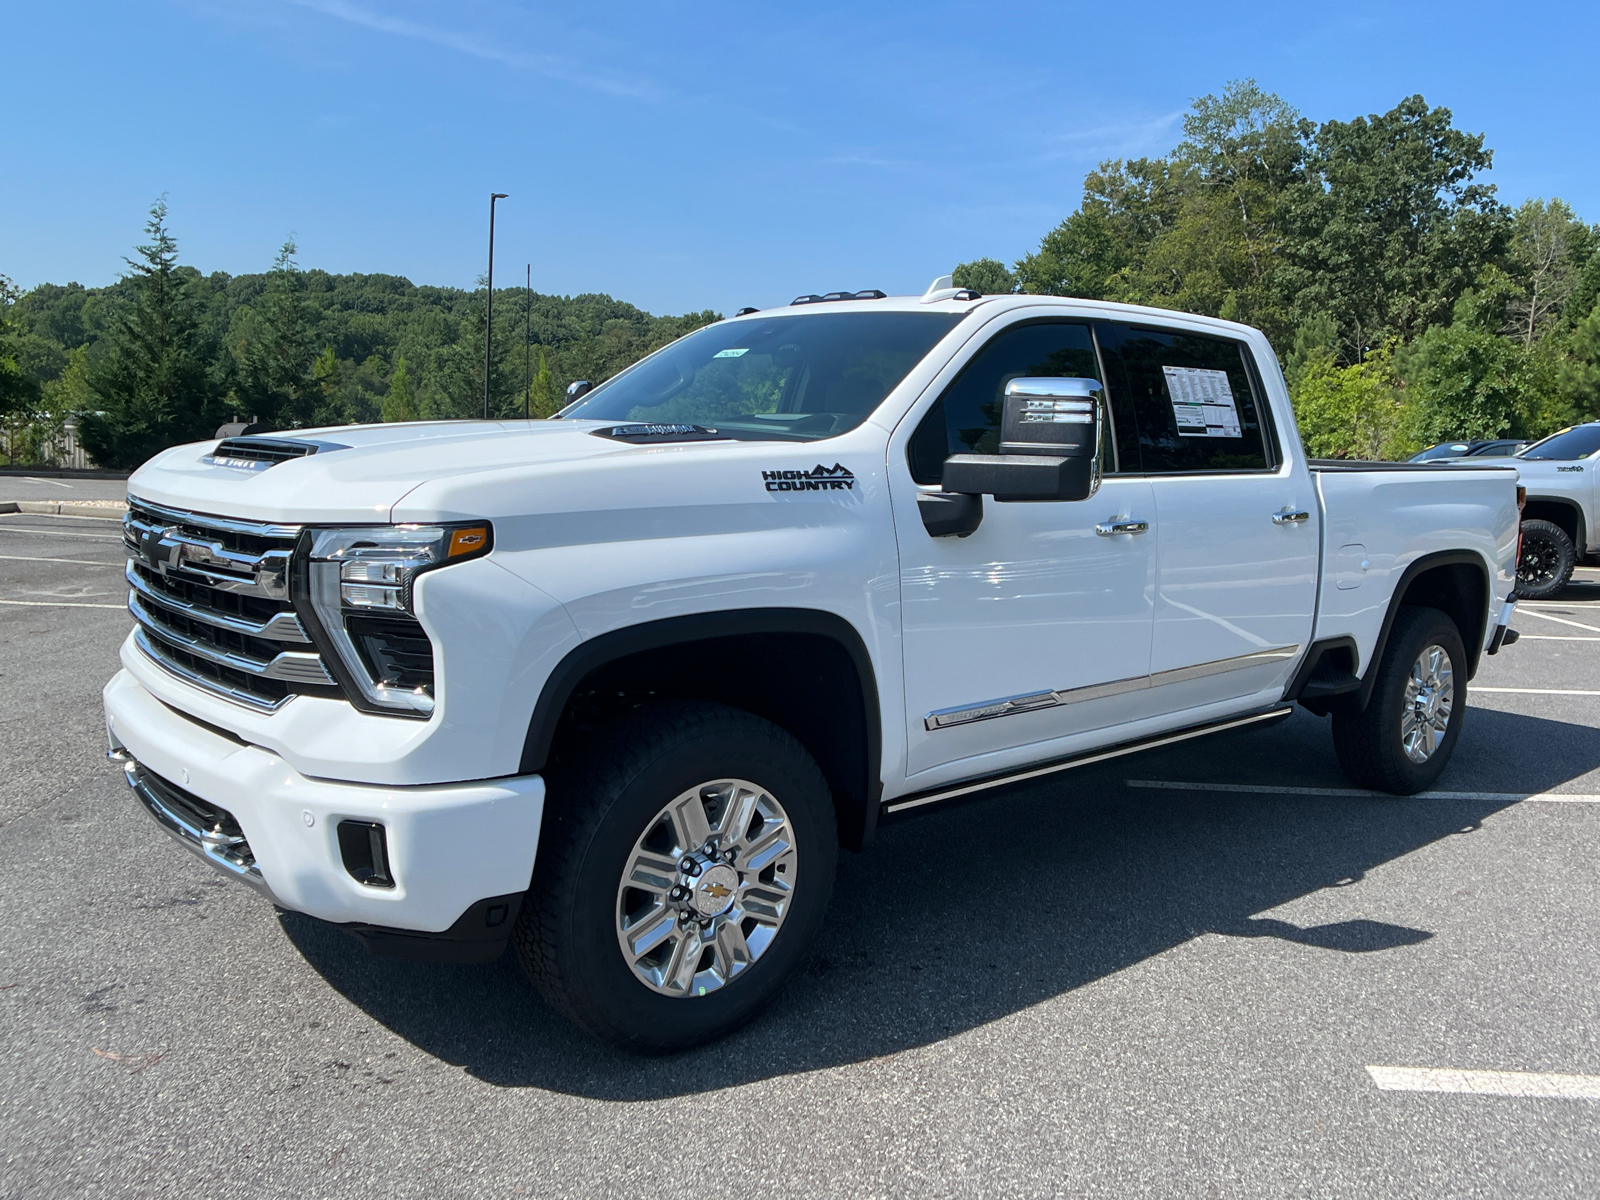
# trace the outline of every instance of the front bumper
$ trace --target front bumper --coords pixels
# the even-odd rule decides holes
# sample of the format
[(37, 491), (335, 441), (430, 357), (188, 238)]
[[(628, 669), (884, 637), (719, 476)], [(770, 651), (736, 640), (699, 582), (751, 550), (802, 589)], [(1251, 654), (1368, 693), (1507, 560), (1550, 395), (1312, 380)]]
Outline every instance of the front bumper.
[[(218, 870), (257, 889), (282, 907), (332, 922), (389, 931), (458, 936), (470, 909), (485, 908), (486, 920), (497, 925), (508, 915), (493, 903), (525, 892), (531, 877), (544, 802), (544, 780), (530, 776), (445, 785), (397, 786), (346, 783), (303, 776), (276, 754), (197, 723), (164, 704), (123, 669), (104, 688), (107, 729), (114, 756), (121, 758), (142, 804), (168, 832)], [(365, 886), (345, 869), (336, 831), (343, 819), (383, 824), (394, 887)], [(231, 813), (247, 845), (243, 853), (223, 832), (205, 830), (194, 809), (179, 802), (185, 794)]]

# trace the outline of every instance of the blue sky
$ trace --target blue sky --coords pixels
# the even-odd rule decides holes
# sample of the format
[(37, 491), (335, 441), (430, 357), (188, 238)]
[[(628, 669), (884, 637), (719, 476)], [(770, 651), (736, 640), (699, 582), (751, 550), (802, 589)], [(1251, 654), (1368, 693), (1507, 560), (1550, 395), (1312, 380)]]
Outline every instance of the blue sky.
[(470, 286), (484, 268), (488, 192), (500, 191), (495, 282), (520, 282), (530, 261), (538, 291), (608, 293), (659, 313), (782, 303), (801, 292), (874, 287), (909, 293), (965, 258), (1021, 256), (1078, 203), (1083, 173), (1104, 158), (1162, 153), (1173, 145), (1188, 101), (1249, 75), (1316, 120), (1385, 110), (1413, 91), (1454, 111), (1459, 127), (1487, 134), (1503, 199), (1561, 195), (1586, 219), (1600, 222), (1599, 7), (1592, 3), (1016, 3), (623, 3), (555, 6), (497, 0), (48, 0), (4, 0), (0, 68), (9, 86), (0, 175), (0, 271), (20, 283), (113, 280), (153, 198), (166, 192), (184, 260), (206, 271), (262, 271), (291, 230), (309, 267), (404, 274), (416, 282)]

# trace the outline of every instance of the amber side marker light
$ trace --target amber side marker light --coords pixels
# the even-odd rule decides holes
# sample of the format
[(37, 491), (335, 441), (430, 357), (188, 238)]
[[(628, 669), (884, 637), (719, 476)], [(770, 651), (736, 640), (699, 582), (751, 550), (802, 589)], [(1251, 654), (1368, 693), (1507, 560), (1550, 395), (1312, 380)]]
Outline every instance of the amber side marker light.
[(485, 526), (454, 529), (451, 533), (447, 553), (447, 560), (452, 560), (460, 557), (477, 553), (486, 547), (489, 536), (489, 529)]

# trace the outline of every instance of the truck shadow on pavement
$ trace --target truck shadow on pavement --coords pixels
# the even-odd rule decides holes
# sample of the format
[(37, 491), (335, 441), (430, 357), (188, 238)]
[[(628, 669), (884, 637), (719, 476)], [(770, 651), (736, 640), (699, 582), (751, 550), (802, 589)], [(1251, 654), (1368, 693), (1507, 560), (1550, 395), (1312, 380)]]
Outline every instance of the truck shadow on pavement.
[[(493, 1085), (544, 1089), (603, 1100), (656, 1100), (872, 1059), (957, 1035), (1092, 983), (1206, 933), (1293, 942), (1307, 953), (1401, 953), (1433, 936), (1428, 931), (1359, 918), (1307, 928), (1257, 914), (1319, 889), (1351, 885), (1379, 866), (1447, 837), (1470, 836), (1509, 800), (1401, 799), (1127, 788), (1125, 778), (1348, 788), (1334, 760), (1325, 722), (1299, 712), (1272, 732), (1222, 737), (994, 793), (886, 826), (865, 854), (842, 856), (828, 923), (811, 957), (775, 1005), (746, 1028), (713, 1045), (662, 1058), (639, 1058), (602, 1045), (549, 1010), (521, 975), (512, 952), (486, 967), (451, 967), (371, 958), (337, 928), (291, 913), (280, 916), (284, 929), (313, 968), (365, 1013), (421, 1049)], [(1525, 793), (1555, 787), (1600, 765), (1600, 729), (1475, 707), (1442, 789)]]

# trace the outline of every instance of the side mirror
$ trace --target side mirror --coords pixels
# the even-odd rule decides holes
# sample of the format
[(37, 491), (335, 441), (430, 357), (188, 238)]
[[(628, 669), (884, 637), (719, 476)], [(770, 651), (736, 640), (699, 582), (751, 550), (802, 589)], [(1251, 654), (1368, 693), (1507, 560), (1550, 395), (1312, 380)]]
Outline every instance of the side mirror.
[(942, 486), (946, 492), (993, 495), (997, 501), (1081, 501), (1094, 495), (1100, 483), (1101, 383), (1087, 378), (1021, 378), (1010, 380), (1004, 392), (999, 455), (955, 455), (945, 460)]
[(586, 380), (580, 380), (569, 384), (565, 392), (566, 403), (570, 404), (581, 398), (592, 390), (592, 384)]
[[(1007, 383), (1003, 396), (1000, 455), (952, 455), (943, 463), (942, 492), (919, 495), (919, 507), (930, 536), (966, 536), (975, 530), (982, 518), (981, 497), (987, 494), (1002, 502), (1037, 501), (1079, 501), (1092, 497), (1100, 484), (1101, 382), (1089, 378), (1019, 377)], [(957, 497), (967, 497), (970, 503), (956, 504)]]

